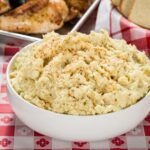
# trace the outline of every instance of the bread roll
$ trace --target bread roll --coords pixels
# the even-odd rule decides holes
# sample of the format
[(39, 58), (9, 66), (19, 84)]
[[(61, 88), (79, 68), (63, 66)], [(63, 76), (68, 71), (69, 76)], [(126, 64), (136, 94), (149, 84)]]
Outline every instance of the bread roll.
[(119, 6), (122, 0), (112, 0), (112, 2), (115, 6)]
[(150, 16), (149, 18), (150, 12), (150, 0), (135, 0), (135, 1), (128, 17), (128, 19), (139, 25), (143, 27), (148, 28), (150, 29)]
[(148, 29), (150, 29), (150, 16), (149, 18), (150, 10), (150, 0), (112, 0), (112, 4), (117, 7), (118, 10), (126, 17), (131, 21), (136, 24)]
[(122, 0), (120, 8), (123, 15), (127, 17), (128, 17), (130, 11), (132, 7), (135, 0)]

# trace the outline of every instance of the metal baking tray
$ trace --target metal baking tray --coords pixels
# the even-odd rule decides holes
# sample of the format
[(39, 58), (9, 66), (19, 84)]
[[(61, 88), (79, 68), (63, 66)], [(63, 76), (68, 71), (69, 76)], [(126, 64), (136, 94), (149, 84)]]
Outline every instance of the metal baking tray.
[[(0, 30), (0, 43), (12, 43), (17, 46), (21, 46), (21, 47), (26, 45), (30, 43), (41, 39), (42, 36), (36, 35), (37, 36), (33, 35), (27, 35), (21, 34)], [(61, 34), (65, 34), (69, 32), (78, 31), (80, 27), (81, 27), (88, 17), (96, 7), (97, 7), (101, 0), (94, 0), (90, 7), (87, 10), (81, 18), (77, 20), (77, 19), (70, 22), (66, 23), (65, 24), (62, 28), (56, 31), (57, 32)]]

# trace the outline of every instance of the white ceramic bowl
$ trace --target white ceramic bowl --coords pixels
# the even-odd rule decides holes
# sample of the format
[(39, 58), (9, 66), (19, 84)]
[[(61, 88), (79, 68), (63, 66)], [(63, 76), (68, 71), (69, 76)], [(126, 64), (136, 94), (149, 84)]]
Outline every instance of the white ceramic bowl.
[[(8, 66), (7, 71), (7, 85), (8, 97), (11, 105), (18, 118), (22, 121), (28, 126), (34, 130), (45, 135), (60, 139), (66, 140), (77, 141), (89, 141), (102, 140), (114, 137), (125, 133), (133, 128), (139, 124), (146, 116), (150, 110), (150, 92), (141, 100), (135, 104), (127, 108), (120, 111), (102, 115), (88, 116), (77, 116), (61, 114), (56, 113), (39, 108), (31, 104), (18, 95), (11, 85), (9, 77), (10, 68), (13, 63), (14, 59), (18, 56), (19, 52), (12, 58)], [(27, 50), (31, 45), (38, 44), (37, 42), (27, 46), (27, 47), (23, 48), (21, 52)]]

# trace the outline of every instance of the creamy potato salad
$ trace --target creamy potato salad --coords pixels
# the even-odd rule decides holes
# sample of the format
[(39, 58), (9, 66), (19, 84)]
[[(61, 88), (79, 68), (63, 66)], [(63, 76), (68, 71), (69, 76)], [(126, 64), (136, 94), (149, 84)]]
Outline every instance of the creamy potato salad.
[(137, 50), (135, 46), (127, 45), (125, 41), (112, 39), (109, 37), (107, 32), (102, 31), (99, 33), (92, 32), (88, 35), (76, 32), (70, 33), (65, 36), (60, 35), (54, 32), (45, 35), (42, 42), (33, 46), (26, 51), (20, 53), (15, 60), (13, 66), (12, 66), (10, 75), (11, 83), (16, 92), (23, 98), (33, 104), (41, 108), (59, 113), (77, 115), (90, 115), (103, 114), (120, 110), (134, 104), (148, 93), (150, 89), (150, 62), (145, 53)]

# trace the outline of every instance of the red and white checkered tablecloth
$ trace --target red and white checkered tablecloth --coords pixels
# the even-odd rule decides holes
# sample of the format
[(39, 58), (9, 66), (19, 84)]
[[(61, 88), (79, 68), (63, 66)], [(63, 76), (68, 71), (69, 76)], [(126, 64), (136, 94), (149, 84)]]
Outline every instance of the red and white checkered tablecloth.
[[(8, 62), (11, 58), (21, 47), (19, 48), (12, 44), (8, 44), (0, 43), (0, 150), (150, 150), (150, 114), (146, 117), (144, 121), (131, 131), (118, 137), (111, 139), (103, 141), (89, 142), (78, 142), (74, 141), (74, 142), (63, 141), (42, 135), (34, 131), (22, 123), (15, 115), (11, 107), (7, 98), (6, 85), (6, 75), (5, 75)], [(107, 22), (103, 28), (107, 29), (113, 37), (119, 38), (124, 37), (127, 41), (132, 38), (125, 38), (129, 36), (125, 32), (129, 33), (127, 27), (122, 29), (123, 34), (119, 33), (116, 25), (116, 31), (112, 30), (109, 30), (110, 25), (108, 21), (104, 20), (110, 16), (105, 12), (106, 17), (101, 18), (101, 21), (105, 21)], [(85, 23), (83, 28), (84, 32), (88, 32), (90, 25), (93, 30), (93, 25), (91, 25), (95, 19), (95, 15), (91, 15), (93, 16)], [(105, 2), (110, 0), (103, 0), (100, 6), (100, 10), (104, 10), (109, 12), (108, 8)], [(140, 44), (147, 43), (142, 41), (142, 40), (138, 40), (138, 44), (140, 45), (142, 50), (146, 50), (148, 52), (147, 48), (144, 47)], [(96, 27), (97, 28), (103, 24), (97, 20)], [(101, 17), (100, 12), (97, 17)], [(108, 22), (109, 26), (106, 26)], [(118, 25), (119, 29), (121, 27)], [(103, 7), (101, 7), (103, 3)], [(86, 30), (85, 25), (87, 28)]]

